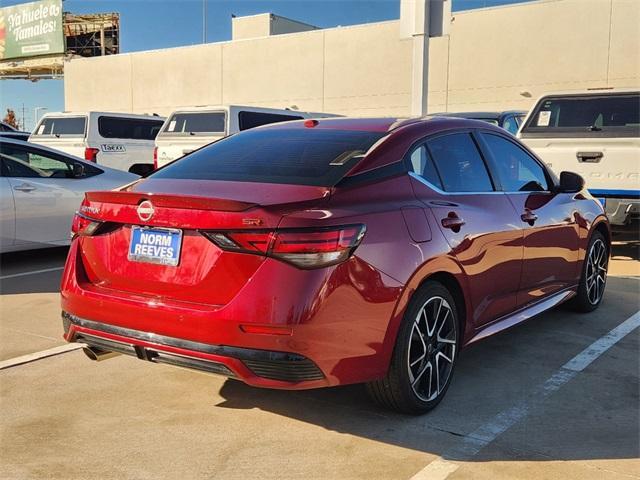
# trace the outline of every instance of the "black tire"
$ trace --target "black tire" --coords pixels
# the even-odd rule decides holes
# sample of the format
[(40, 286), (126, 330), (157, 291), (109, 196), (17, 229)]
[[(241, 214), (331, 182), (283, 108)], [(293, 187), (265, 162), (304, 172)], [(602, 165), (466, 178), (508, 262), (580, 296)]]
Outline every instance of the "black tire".
[[(607, 272), (610, 249), (608, 243), (603, 234), (595, 230), (592, 234), (586, 251), (577, 293), (571, 303), (571, 307), (576, 311), (585, 313), (590, 312), (598, 308), (602, 301), (606, 285)], [(594, 268), (594, 260), (601, 260)], [(597, 276), (594, 281), (594, 269)]]
[[(442, 284), (429, 280), (415, 293), (400, 325), (389, 370), (385, 377), (368, 383), (367, 390), (374, 401), (385, 408), (408, 414), (424, 414), (437, 406), (446, 393), (450, 384), (458, 353), (460, 340), (457, 306), (452, 295)], [(436, 317), (436, 322), (431, 328), (431, 335), (422, 335), (428, 332), (430, 326), (426, 319)], [(447, 377), (443, 385), (439, 384), (440, 375)], [(423, 307), (426, 311), (426, 316), (422, 315)], [(425, 358), (420, 359), (422, 350)], [(428, 371), (432, 376), (426, 377)], [(441, 307), (438, 311), (438, 301)], [(438, 373), (434, 380), (436, 369)]]

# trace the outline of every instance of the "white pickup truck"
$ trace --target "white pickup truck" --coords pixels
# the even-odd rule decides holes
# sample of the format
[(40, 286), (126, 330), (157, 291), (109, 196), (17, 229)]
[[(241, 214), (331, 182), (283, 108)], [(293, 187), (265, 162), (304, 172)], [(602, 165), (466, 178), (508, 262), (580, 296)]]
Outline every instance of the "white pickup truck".
[(154, 161), (154, 167), (159, 168), (170, 162), (206, 145), (227, 136), (250, 128), (273, 123), (302, 119), (332, 117), (336, 115), (322, 113), (300, 112), (302, 111), (234, 105), (225, 105), (221, 106), (199, 106), (174, 111), (166, 120), (155, 140)]
[(590, 193), (601, 201), (613, 227), (617, 229), (634, 225), (637, 229), (637, 222), (640, 218), (640, 90), (594, 89), (577, 92), (548, 94), (539, 99), (521, 126), (517, 136), (557, 173), (566, 170), (575, 172), (583, 176)]

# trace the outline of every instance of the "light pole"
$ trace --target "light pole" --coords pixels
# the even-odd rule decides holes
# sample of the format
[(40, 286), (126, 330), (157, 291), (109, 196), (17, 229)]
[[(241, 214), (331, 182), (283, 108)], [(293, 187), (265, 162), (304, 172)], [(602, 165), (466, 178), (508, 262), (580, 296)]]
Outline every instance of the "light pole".
[(38, 112), (41, 110), (48, 110), (48, 108), (46, 107), (35, 107), (34, 110), (34, 126), (33, 128), (35, 129), (39, 119)]
[(202, 16), (203, 14), (203, 39), (202, 44), (206, 43), (206, 39), (207, 19), (207, 0), (203, 0), (202, 7), (203, 11)]

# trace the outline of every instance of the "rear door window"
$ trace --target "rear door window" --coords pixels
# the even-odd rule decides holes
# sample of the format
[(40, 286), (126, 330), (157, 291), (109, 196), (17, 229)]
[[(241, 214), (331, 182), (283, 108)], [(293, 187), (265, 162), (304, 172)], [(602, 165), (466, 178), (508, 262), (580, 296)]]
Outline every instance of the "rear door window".
[(443, 190), (447, 192), (489, 192), (494, 190), (489, 174), (483, 159), (470, 133), (457, 133), (437, 137), (427, 141), (427, 147), (443, 185)]
[(106, 138), (128, 139), (139, 140), (154, 140), (163, 124), (164, 120), (141, 119), (137, 119), (121, 117), (100, 116), (98, 120), (98, 130), (101, 137)]
[(263, 125), (287, 121), (302, 119), (304, 117), (297, 115), (289, 115), (247, 111), (240, 111), (238, 115), (239, 125), (239, 130), (241, 131)]
[(81, 116), (77, 117), (49, 117), (43, 118), (33, 134), (37, 136), (54, 136), (58, 137), (63, 136), (84, 136), (86, 131), (86, 117)]
[(423, 144), (414, 149), (411, 153), (409, 157), (412, 171), (425, 179), (429, 183), (442, 190), (443, 187), (435, 166), (431, 157), (425, 145)]
[(325, 186), (333, 186), (339, 182), (345, 174), (355, 166), (374, 143), (387, 133), (360, 131), (346, 131), (330, 129), (289, 129), (279, 128), (277, 129), (256, 129), (238, 133), (202, 148), (159, 170), (150, 176), (157, 178), (220, 180)]
[(207, 134), (225, 134), (226, 130), (226, 115), (224, 111), (218, 112), (187, 112), (175, 113), (170, 117), (161, 134), (176, 135)]
[(640, 136), (640, 94), (596, 94), (592, 95), (578, 95), (562, 97), (548, 97), (541, 100), (534, 109), (522, 131), (523, 134), (545, 136), (568, 136), (573, 137), (614, 136)]
[(46, 178), (87, 178), (102, 173), (100, 169), (88, 164), (38, 149), (27, 148), (23, 146), (0, 143), (0, 155), (3, 165), (3, 176), (13, 177)]

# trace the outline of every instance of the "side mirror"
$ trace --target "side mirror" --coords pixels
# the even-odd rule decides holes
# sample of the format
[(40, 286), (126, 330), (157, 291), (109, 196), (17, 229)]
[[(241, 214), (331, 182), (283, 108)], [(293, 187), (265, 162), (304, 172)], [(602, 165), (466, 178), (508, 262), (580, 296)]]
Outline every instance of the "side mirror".
[(74, 163), (73, 166), (73, 178), (80, 178), (84, 177), (85, 173), (85, 166), (79, 163)]
[(580, 191), (584, 188), (585, 184), (585, 180), (580, 175), (573, 172), (563, 171), (560, 175), (560, 182), (558, 190), (562, 193), (576, 193)]

